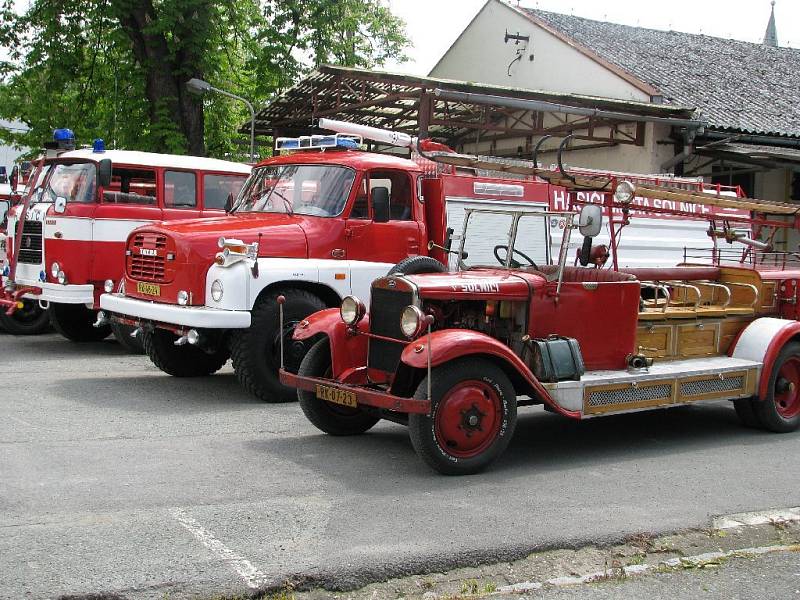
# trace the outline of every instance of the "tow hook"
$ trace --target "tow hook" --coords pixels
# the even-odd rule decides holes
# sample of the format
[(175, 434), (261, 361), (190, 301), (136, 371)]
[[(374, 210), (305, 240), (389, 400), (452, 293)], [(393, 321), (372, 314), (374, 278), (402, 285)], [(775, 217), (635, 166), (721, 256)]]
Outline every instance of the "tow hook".
[(142, 332), (142, 327), (136, 327), (130, 334), (131, 339), (132, 338), (137, 338)]
[(189, 329), (185, 334), (180, 336), (174, 343), (175, 346), (182, 346), (187, 344), (195, 346), (200, 345), (201, 337), (198, 331), (194, 329)]
[(105, 326), (110, 324), (110, 322), (106, 315), (104, 311), (98, 311), (97, 315), (97, 319), (93, 325), (93, 327), (98, 328)]

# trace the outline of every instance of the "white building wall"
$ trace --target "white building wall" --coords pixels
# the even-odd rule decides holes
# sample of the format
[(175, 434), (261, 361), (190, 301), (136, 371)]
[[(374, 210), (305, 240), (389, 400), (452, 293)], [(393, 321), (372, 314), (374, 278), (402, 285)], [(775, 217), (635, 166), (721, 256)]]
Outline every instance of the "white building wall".
[[(431, 72), (429, 76), (536, 90), (591, 95), (611, 98), (650, 102), (650, 96), (622, 78), (611, 70), (598, 63), (498, 0), (490, 0), (479, 13)], [(504, 42), (505, 32), (531, 36), (521, 60), (508, 67), (525, 43)]]
[[(9, 145), (0, 145), (0, 166), (5, 166), (9, 176), (14, 163), (19, 156), (29, 151), (28, 147), (19, 149)], [(7, 129), (25, 131), (25, 127), (23, 123), (0, 120), (0, 127)]]

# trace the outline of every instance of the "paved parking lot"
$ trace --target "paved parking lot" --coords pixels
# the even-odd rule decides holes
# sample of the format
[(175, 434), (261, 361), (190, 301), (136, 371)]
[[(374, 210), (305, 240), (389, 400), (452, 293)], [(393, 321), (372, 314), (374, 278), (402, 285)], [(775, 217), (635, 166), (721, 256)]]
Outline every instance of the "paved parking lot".
[(615, 540), (633, 532), (657, 532), (706, 525), (711, 515), (798, 504), (800, 435), (776, 435), (741, 428), (727, 403), (577, 423), (534, 409), (524, 409), (509, 450), (490, 472), (466, 478), (445, 478), (430, 471), (416, 458), (403, 427), (385, 422), (360, 438), (327, 438), (311, 426), (295, 404), (266, 405), (241, 392), (229, 367), (214, 377), (192, 380), (170, 378), (154, 368), (146, 357), (126, 355), (115, 343), (73, 345), (53, 334), (23, 339), (0, 334), (2, 389), (0, 405), (0, 597), (17, 599), (108, 592), (127, 598), (177, 598), (239, 593), (294, 577), (345, 589), (391, 575), (440, 570), (450, 566), (518, 557), (536, 549)]

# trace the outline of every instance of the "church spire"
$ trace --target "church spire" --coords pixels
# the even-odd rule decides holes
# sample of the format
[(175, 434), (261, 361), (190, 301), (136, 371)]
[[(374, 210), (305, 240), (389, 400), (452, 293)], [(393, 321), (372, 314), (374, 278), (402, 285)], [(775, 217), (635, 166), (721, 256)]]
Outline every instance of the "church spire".
[(767, 27), (764, 35), (763, 44), (769, 46), (777, 47), (778, 43), (774, 12), (775, 0), (772, 0), (771, 5), (771, 13)]

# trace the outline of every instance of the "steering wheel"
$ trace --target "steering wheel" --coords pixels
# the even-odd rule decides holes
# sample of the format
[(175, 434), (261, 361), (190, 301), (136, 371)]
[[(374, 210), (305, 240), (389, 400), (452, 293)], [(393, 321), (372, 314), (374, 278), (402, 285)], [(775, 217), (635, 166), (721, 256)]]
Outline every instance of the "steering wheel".
[[(530, 266), (533, 266), (537, 271), (539, 269), (535, 262), (527, 255), (521, 251), (513, 248), (512, 254), (512, 258), (509, 265), (513, 268), (518, 268), (522, 266), (518, 261), (514, 260), (513, 255), (518, 254), (528, 262)], [(495, 245), (493, 252), (495, 257), (501, 265), (505, 265), (506, 259), (508, 256), (508, 245)], [(501, 259), (499, 252), (500, 249), (504, 249), (506, 253), (505, 257)]]

